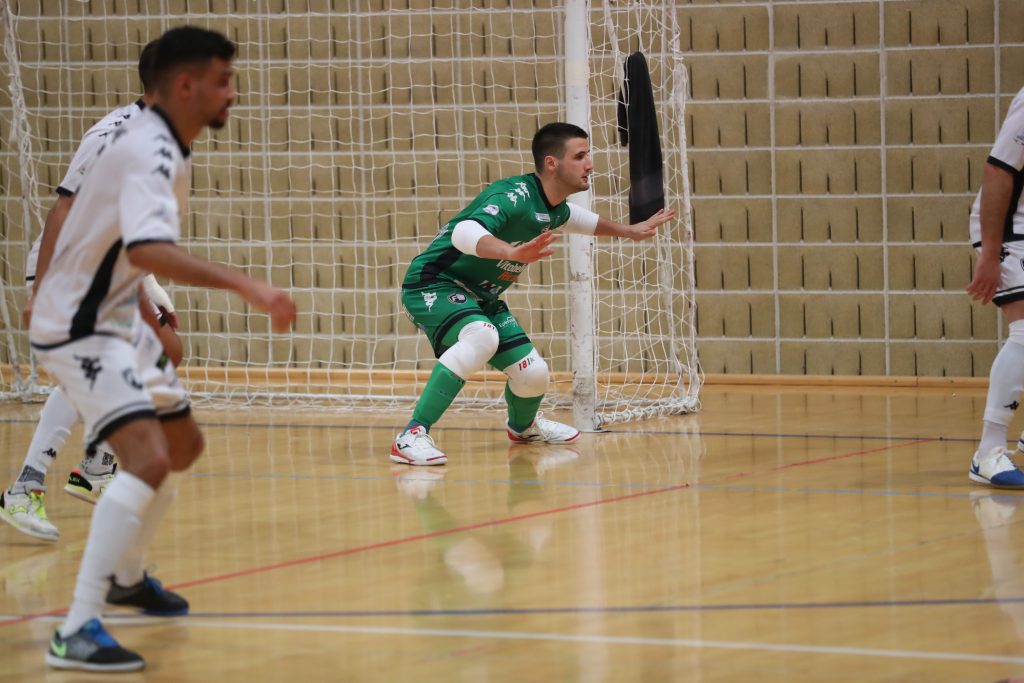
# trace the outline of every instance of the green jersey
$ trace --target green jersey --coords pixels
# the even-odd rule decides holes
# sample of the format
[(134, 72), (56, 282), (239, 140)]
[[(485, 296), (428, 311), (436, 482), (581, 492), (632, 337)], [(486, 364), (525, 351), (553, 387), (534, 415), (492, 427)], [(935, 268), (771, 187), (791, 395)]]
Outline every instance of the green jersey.
[(442, 227), (426, 250), (413, 259), (403, 281), (403, 289), (419, 289), (442, 283), (453, 283), (462, 287), (479, 299), (493, 300), (514, 283), (525, 270), (527, 264), (516, 261), (487, 259), (465, 254), (452, 245), (451, 232), (457, 224), (466, 220), (477, 222), (494, 236), (513, 245), (529, 242), (546, 230), (552, 230), (565, 224), (570, 217), (569, 205), (565, 200), (555, 206), (549, 205), (537, 176), (533, 173), (499, 180), (488, 187), (473, 200), (471, 204)]

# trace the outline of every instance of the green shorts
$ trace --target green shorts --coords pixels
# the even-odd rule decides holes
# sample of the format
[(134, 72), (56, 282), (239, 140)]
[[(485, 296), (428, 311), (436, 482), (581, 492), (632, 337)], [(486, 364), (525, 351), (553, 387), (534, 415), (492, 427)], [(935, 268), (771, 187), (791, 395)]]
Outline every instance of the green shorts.
[(496, 326), (499, 336), (499, 343), (496, 353), (488, 362), (492, 367), (501, 370), (526, 357), (533, 348), (532, 343), (505, 303), (498, 299), (490, 301), (477, 301), (464, 288), (448, 283), (439, 283), (422, 289), (402, 289), (401, 300), (409, 319), (428, 337), (436, 357), (440, 356), (457, 341), (460, 330), (471, 322), (480, 321), (488, 322)]

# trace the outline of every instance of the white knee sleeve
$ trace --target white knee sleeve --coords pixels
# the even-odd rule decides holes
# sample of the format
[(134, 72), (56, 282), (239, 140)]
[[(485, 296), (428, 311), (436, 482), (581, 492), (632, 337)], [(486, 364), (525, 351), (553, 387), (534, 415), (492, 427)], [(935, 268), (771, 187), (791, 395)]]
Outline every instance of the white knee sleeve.
[(496, 352), (499, 342), (498, 330), (492, 324), (482, 321), (473, 321), (461, 329), (458, 338), (458, 342), (451, 347), (440, 356), (439, 361), (446, 367), (463, 380), (467, 380), (476, 372), (484, 368), (489, 360)]
[(547, 364), (534, 348), (528, 355), (521, 360), (507, 367), (503, 371), (508, 377), (508, 385), (514, 395), (524, 398), (536, 397), (544, 394), (548, 383), (549, 371)]

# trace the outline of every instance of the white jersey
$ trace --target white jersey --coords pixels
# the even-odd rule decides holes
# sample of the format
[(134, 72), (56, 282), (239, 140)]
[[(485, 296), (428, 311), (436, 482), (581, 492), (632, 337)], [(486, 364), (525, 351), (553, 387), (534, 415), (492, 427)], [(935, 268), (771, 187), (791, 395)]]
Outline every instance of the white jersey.
[[(141, 99), (130, 105), (113, 110), (90, 128), (84, 135), (74, 155), (64, 178), (55, 191), (60, 195), (69, 196), (76, 194), (86, 173), (110, 134), (144, 109)], [(26, 271), (26, 281), (34, 281), (42, 235), (41, 233), (32, 244), (27, 260)]]
[[(1003, 243), (1024, 240), (1024, 198), (1021, 193), (1024, 188), (1024, 88), (1022, 88), (1012, 100), (1008, 112), (990, 153), (987, 162), (1007, 171), (1014, 176), (1013, 194), (1004, 222)], [(975, 248), (981, 245), (980, 205), (981, 193), (980, 190), (971, 208), (970, 221), (970, 238)]]
[(163, 112), (154, 107), (143, 112), (110, 135), (84, 180), (56, 244), (52, 263), (38, 290), (31, 319), (30, 340), (35, 349), (48, 349), (92, 335), (113, 335), (129, 340), (138, 319), (138, 288), (146, 272), (130, 264), (125, 253), (134, 245), (150, 242), (177, 242), (180, 235), (179, 217), (185, 210), (191, 172), (188, 149), (184, 147)]

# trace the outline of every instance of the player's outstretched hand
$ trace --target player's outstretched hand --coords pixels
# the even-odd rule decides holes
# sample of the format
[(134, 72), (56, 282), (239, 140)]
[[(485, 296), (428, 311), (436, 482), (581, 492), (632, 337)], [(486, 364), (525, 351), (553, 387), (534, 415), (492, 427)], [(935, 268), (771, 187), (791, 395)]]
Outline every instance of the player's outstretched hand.
[(1000, 281), (1001, 265), (999, 259), (986, 259), (979, 255), (976, 264), (974, 275), (966, 290), (972, 299), (984, 304), (989, 303), (995, 296)]
[(271, 319), (272, 330), (277, 333), (286, 332), (296, 320), (296, 305), (286, 292), (262, 281), (250, 280), (246, 289), (241, 294), (246, 301), (256, 308), (268, 314)]
[(553, 254), (554, 250), (551, 246), (556, 238), (555, 232), (550, 231), (546, 231), (537, 237), (525, 243), (519, 245), (513, 248), (508, 259), (522, 263), (531, 263)]
[(665, 208), (660, 210), (648, 219), (639, 223), (629, 226), (629, 233), (623, 236), (636, 241), (641, 241), (656, 236), (658, 227), (675, 218), (675, 211), (671, 208)]

